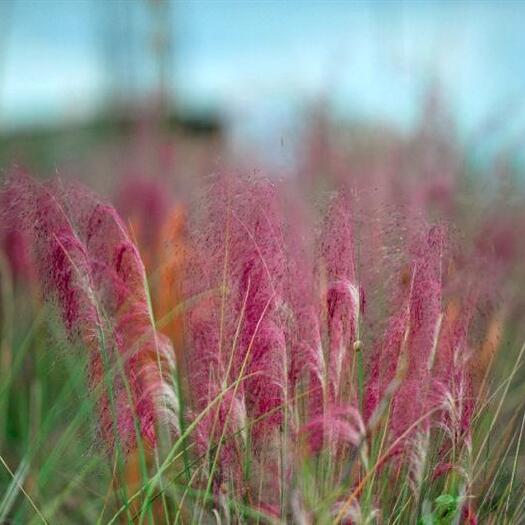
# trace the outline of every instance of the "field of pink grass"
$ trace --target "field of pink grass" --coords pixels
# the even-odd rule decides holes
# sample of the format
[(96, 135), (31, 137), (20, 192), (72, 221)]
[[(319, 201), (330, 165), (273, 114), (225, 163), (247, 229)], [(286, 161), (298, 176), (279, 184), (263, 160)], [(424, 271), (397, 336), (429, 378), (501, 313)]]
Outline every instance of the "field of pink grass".
[[(227, 160), (188, 179), (174, 148), (152, 147), (153, 163), (140, 162), (140, 149), (127, 148), (128, 162), (113, 165), (115, 186), (100, 193), (75, 180), (74, 173), (46, 179), (19, 166), (5, 166), (0, 197), (0, 288), (1, 292), (0, 371), (0, 523), (269, 523), (326, 524), (519, 524), (525, 522), (524, 367), (525, 339), (524, 242), (525, 196), (521, 175), (508, 167), (475, 168), (459, 145), (437, 129), (422, 129), (407, 138), (349, 140), (334, 130), (318, 130), (315, 123), (299, 149), (297, 166), (283, 174)], [(96, 153), (86, 166), (98, 167)]]

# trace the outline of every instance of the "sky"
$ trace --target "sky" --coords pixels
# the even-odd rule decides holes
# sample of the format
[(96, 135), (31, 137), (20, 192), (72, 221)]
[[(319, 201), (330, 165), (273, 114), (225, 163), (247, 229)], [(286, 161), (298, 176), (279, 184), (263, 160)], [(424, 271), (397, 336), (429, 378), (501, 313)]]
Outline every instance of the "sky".
[(282, 128), (308, 105), (323, 100), (335, 114), (349, 118), (382, 122), (407, 130), (417, 121), (422, 98), (430, 85), (437, 85), (462, 129), (473, 132), (497, 114), (508, 114), (518, 132), (525, 128), (525, 3), (518, 0), (482, 1), (390, 1), (213, 0), (173, 1), (164, 7), (147, 0), (0, 0), (0, 131), (7, 132), (18, 127), (53, 124), (89, 117), (118, 95), (145, 98), (158, 86), (154, 37), (159, 27), (170, 34), (168, 59), (169, 91), (180, 107), (199, 111), (212, 110), (235, 123), (268, 130)]

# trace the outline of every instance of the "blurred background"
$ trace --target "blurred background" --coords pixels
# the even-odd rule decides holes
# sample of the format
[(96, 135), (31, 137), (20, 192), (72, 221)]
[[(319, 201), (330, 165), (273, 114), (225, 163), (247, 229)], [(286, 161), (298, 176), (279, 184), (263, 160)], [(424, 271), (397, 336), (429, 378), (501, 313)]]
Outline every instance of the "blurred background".
[(96, 149), (101, 165), (116, 143), (145, 130), (162, 130), (163, 136), (184, 144), (176, 158), (187, 166), (199, 162), (201, 148), (214, 161), (237, 155), (281, 167), (293, 166), (297, 159), (297, 149), (314, 122), (354, 132), (385, 136), (407, 136), (423, 125), (431, 107), (439, 106), (441, 116), (447, 116), (446, 132), (461, 144), (477, 163), (491, 162), (503, 151), (520, 165), (525, 128), (525, 34), (523, 30), (525, 3), (518, 1), (407, 1), (193, 0), (1, 0), (0, 5), (0, 161), (3, 165), (20, 160), (46, 171), (74, 164), (79, 170), (84, 157)]

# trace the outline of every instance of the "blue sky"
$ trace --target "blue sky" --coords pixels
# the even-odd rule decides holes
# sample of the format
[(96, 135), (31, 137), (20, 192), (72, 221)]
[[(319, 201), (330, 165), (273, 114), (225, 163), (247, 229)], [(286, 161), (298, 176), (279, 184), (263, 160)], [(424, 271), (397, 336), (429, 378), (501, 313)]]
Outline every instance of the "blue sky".
[[(420, 99), (430, 81), (439, 81), (447, 102), (464, 129), (473, 130), (510, 103), (514, 120), (525, 123), (520, 106), (525, 97), (525, 2), (511, 0), (495, 2), (352, 1), (248, 0), (172, 1), (162, 18), (172, 31), (171, 88), (179, 103), (196, 109), (209, 108), (224, 114), (234, 122), (249, 122), (254, 126), (270, 127), (286, 121), (311, 102), (323, 98), (336, 113), (355, 118), (369, 118), (407, 129), (417, 117)], [(156, 22), (155, 11), (145, 0), (5, 0), (0, 3), (0, 127), (4, 131), (16, 126), (84, 118), (102, 105), (115, 90), (141, 97), (155, 87), (155, 67), (150, 39)]]

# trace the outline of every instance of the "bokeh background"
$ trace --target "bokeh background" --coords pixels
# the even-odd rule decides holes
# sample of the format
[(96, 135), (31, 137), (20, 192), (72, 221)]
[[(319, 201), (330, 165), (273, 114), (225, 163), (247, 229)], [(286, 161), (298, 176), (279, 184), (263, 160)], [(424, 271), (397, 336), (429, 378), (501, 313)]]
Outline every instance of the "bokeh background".
[(77, 163), (97, 145), (99, 153), (141, 126), (163, 126), (174, 141), (191, 139), (191, 147), (217, 148), (216, 139), (221, 137), (216, 156), (241, 155), (277, 166), (288, 166), (297, 160), (297, 148), (313, 119), (330, 122), (354, 131), (373, 127), (375, 133), (411, 134), (428, 117), (428, 104), (439, 104), (450, 117), (446, 131), (468, 149), (468, 154), (483, 164), (504, 153), (523, 163), (522, 147), (525, 129), (525, 64), (524, 3), (517, 0), (473, 2), (387, 1), (296, 1), (58, 0), (1, 0), (0, 5), (0, 159), (3, 164), (24, 155), (25, 163), (38, 163), (41, 170)]

